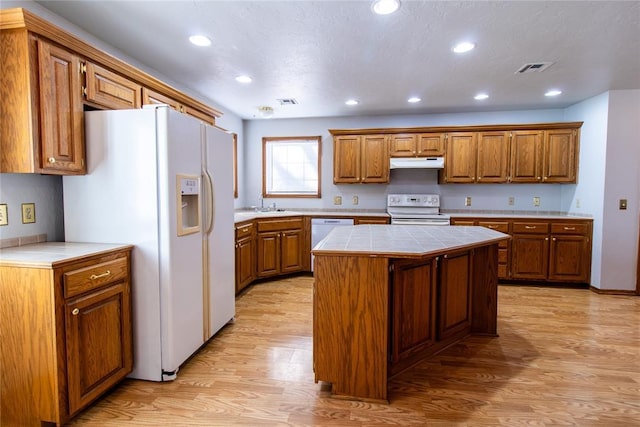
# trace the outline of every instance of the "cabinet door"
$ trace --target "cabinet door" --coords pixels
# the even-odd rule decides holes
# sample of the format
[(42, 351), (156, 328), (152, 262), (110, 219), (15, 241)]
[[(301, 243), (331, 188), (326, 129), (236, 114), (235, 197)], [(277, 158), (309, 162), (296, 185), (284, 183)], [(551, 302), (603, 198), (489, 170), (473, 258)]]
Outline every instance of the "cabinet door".
[(244, 288), (253, 281), (255, 273), (254, 274), (255, 262), (255, 239), (252, 237), (239, 240), (236, 245), (236, 293), (240, 292)]
[(542, 151), (543, 145), (542, 143), (543, 131), (513, 131), (511, 139), (510, 182), (524, 182), (533, 183), (542, 181)]
[(390, 157), (413, 157), (417, 156), (416, 134), (397, 134), (390, 137)]
[(66, 350), (69, 412), (71, 416), (126, 376), (132, 370), (132, 331), (129, 287), (127, 282), (121, 282), (100, 291), (69, 301), (65, 305)]
[(440, 287), (439, 292), (440, 296), (439, 303), (440, 301), (438, 324), (438, 339), (443, 339), (465, 330), (469, 331), (471, 324), (471, 291), (472, 257), (471, 252), (465, 252), (457, 254), (448, 255), (441, 258), (440, 269)]
[(281, 253), (281, 273), (288, 273), (300, 271), (303, 269), (303, 263), (302, 259), (304, 243), (303, 238), (303, 230), (289, 230), (281, 233), (280, 239)]
[(136, 83), (108, 70), (90, 62), (86, 62), (86, 99), (108, 109), (132, 109), (141, 108), (141, 97), (142, 87)]
[(257, 268), (256, 275), (259, 277), (265, 277), (277, 274), (280, 272), (280, 232), (265, 232), (263, 233), (258, 233), (257, 240)]
[(361, 138), (358, 136), (336, 136), (334, 139), (334, 183), (356, 183), (360, 182), (361, 176), (360, 162), (361, 152)]
[(446, 145), (447, 145), (445, 158), (444, 177), (445, 183), (471, 183), (475, 182), (476, 176), (476, 155), (477, 151), (476, 134), (473, 132), (457, 132), (448, 134)]
[(80, 70), (80, 59), (69, 52), (52, 45), (42, 40), (38, 40), (38, 61), (39, 65), (41, 153), (40, 166), (45, 173), (64, 174), (62, 173), (81, 174), (86, 172), (84, 158), (83, 111), (81, 93)]
[(574, 235), (552, 235), (550, 246), (549, 269), (548, 280), (578, 282), (587, 283), (589, 279), (590, 265), (589, 267), (590, 257), (589, 237)]
[(389, 182), (390, 161), (389, 157), (388, 138), (383, 135), (367, 135), (362, 138), (361, 167), (362, 178), (361, 182), (366, 183), (385, 183)]
[(425, 133), (423, 134), (417, 134), (417, 146), (418, 156), (444, 156), (445, 134), (441, 133)]
[(393, 269), (392, 296), (391, 342), (392, 350), (392, 363), (403, 360), (433, 344), (436, 339), (435, 334), (436, 314), (436, 262), (434, 258), (421, 263), (409, 262), (394, 262)]
[(543, 280), (547, 278), (547, 273), (549, 249), (549, 240), (547, 234), (513, 234), (511, 242), (511, 278), (518, 279), (538, 279)]
[(577, 146), (577, 131), (572, 129), (545, 130), (544, 139), (544, 152), (543, 175), (543, 181), (550, 183), (576, 183), (577, 155), (578, 151)]
[(509, 132), (483, 132), (478, 133), (477, 162), (477, 176), (476, 181), (486, 183), (502, 183), (507, 182), (508, 177), (509, 159)]
[(159, 104), (164, 104), (169, 105), (173, 109), (177, 111), (181, 111), (181, 105), (175, 100), (158, 92), (152, 90), (144, 87), (142, 89), (142, 105)]

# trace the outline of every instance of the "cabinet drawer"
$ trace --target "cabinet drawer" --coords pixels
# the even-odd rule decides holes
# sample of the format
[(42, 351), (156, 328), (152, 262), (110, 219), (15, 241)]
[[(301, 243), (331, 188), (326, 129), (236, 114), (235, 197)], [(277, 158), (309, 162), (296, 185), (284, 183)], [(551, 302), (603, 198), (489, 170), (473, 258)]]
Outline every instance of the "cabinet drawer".
[(249, 223), (247, 224), (241, 225), (236, 227), (235, 230), (235, 236), (236, 240), (240, 239), (244, 237), (252, 235), (252, 234), (254, 230), (254, 225), (253, 223)]
[(513, 222), (513, 233), (516, 234), (532, 233), (535, 234), (547, 234), (549, 230), (549, 224), (545, 222)]
[(509, 223), (507, 222), (482, 221), (479, 221), (477, 225), (481, 226), (497, 231), (507, 234), (508, 234), (509, 230)]
[(263, 220), (258, 222), (257, 226), (258, 232), (281, 231), (285, 230), (302, 229), (303, 227), (303, 219), (300, 217), (295, 217), (295, 218), (275, 220)]
[(551, 223), (551, 234), (567, 234), (584, 235), (588, 234), (589, 226), (585, 223)]
[(75, 296), (117, 281), (127, 279), (128, 275), (128, 265), (126, 257), (113, 260), (64, 273), (64, 296), (67, 298)]

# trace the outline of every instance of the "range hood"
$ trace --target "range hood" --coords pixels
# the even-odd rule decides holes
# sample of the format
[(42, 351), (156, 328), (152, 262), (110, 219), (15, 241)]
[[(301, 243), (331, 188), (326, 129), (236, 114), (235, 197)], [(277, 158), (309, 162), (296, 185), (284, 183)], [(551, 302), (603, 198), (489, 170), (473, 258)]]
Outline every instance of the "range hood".
[(390, 158), (390, 169), (440, 169), (444, 168), (444, 157), (421, 157), (415, 158)]

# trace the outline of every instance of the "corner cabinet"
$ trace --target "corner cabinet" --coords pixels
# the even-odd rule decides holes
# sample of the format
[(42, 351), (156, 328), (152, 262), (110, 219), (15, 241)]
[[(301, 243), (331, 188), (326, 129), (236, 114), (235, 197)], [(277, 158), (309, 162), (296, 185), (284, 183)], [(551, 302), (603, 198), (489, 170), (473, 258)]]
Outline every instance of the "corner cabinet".
[(0, 31), (0, 49), (2, 56), (0, 63), (0, 101), (3, 118), (0, 130), (0, 173), (85, 174), (86, 170), (84, 158), (83, 111), (80, 76), (80, 58), (73, 53), (50, 43), (23, 29)]
[[(2, 377), (0, 425), (62, 425), (129, 374), (133, 368), (132, 349), (130, 246), (120, 247), (109, 245), (111, 249), (79, 255), (49, 263), (11, 262), (5, 258), (0, 265), (0, 318), (2, 326), (3, 351), (0, 355)], [(64, 251), (74, 252), (67, 246)], [(3, 249), (3, 255), (10, 249)]]
[(389, 183), (389, 144), (387, 135), (345, 135), (334, 137), (334, 183)]

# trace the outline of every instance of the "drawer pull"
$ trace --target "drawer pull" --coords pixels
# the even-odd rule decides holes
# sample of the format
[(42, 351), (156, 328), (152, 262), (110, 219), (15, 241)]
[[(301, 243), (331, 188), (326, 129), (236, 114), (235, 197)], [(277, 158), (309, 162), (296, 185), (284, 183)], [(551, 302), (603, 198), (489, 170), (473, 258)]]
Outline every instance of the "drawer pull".
[(105, 271), (107, 272), (98, 275), (92, 274), (90, 277), (91, 280), (95, 280), (100, 278), (109, 276), (111, 274), (110, 270)]
[(72, 311), (72, 315), (77, 316), (79, 314), (80, 310), (78, 308), (74, 308)]
[(492, 225), (488, 225), (490, 226), (486, 226), (490, 229), (495, 229), (499, 227)]
[(536, 229), (536, 226), (531, 226), (527, 225), (526, 227), (525, 225), (525, 229)]
[(577, 229), (574, 227), (566, 227), (565, 225), (564, 230), (569, 231), (574, 231)]
[(56, 163), (56, 159), (53, 157), (49, 157), (48, 160), (49, 163), (54, 164)]

